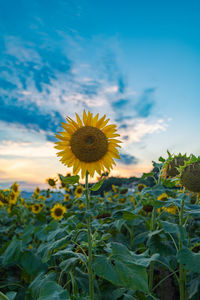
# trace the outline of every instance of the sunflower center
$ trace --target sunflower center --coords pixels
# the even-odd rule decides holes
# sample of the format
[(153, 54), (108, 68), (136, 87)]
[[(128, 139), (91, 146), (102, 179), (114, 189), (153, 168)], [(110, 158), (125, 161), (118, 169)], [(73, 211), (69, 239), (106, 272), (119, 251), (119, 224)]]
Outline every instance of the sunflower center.
[(90, 126), (86, 126), (80, 128), (74, 132), (70, 141), (71, 149), (73, 153), (80, 161), (87, 162), (94, 162), (99, 160), (107, 153), (108, 147), (108, 140), (105, 134), (99, 129), (95, 127)]
[(54, 214), (55, 212), (55, 215), (59, 217), (60, 216), (63, 214), (63, 210), (60, 208), (56, 208)]

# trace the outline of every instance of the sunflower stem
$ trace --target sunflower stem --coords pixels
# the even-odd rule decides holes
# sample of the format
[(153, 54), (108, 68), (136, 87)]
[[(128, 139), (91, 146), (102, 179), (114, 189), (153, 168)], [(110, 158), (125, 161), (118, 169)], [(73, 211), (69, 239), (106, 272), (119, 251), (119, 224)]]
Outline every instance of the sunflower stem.
[[(153, 288), (154, 274), (154, 264), (153, 260), (150, 264), (149, 271), (149, 289), (151, 292)], [(155, 207), (153, 207), (152, 215), (151, 218), (150, 227), (150, 231), (154, 231), (155, 225)]]
[[(180, 300), (185, 300), (185, 274), (183, 266), (180, 263), (179, 265), (179, 288), (180, 296)], [(184, 203), (184, 199), (182, 199), (181, 204), (179, 215), (179, 225), (182, 226), (184, 221), (183, 220), (183, 215)], [(180, 234), (179, 235), (179, 250), (181, 250), (183, 246), (182, 244), (182, 240)]]
[[(88, 266), (89, 284), (89, 292), (90, 300), (94, 300), (94, 280), (92, 268), (92, 245), (91, 226), (91, 219), (89, 213), (88, 215), (87, 218), (87, 223), (88, 241)], [(86, 206), (87, 212), (88, 214), (89, 212), (90, 208), (90, 198), (88, 184), (88, 175), (89, 175), (88, 171), (86, 171), (85, 188), (86, 202)]]

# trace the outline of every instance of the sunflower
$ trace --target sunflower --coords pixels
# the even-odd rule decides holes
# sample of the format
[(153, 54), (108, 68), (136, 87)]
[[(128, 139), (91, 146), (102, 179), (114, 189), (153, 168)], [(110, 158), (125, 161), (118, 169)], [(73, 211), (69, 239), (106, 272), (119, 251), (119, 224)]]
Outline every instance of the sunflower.
[(70, 193), (69, 195), (68, 193), (64, 195), (64, 201), (68, 202), (70, 199)]
[(157, 198), (157, 200), (162, 201), (166, 201), (168, 199), (168, 195), (165, 193), (160, 194)]
[(64, 217), (63, 216), (67, 209), (66, 208), (66, 207), (58, 203), (56, 204), (55, 204), (51, 210), (51, 214), (52, 218), (54, 218), (56, 220), (60, 220)]
[(178, 169), (180, 166), (184, 166), (184, 162), (188, 160), (190, 160), (189, 159), (186, 154), (182, 155), (180, 152), (178, 155), (170, 154), (170, 152), (168, 152), (168, 159), (165, 161), (163, 166), (161, 170), (161, 176), (163, 179), (167, 179), (172, 178), (178, 175), (179, 173)]
[(4, 194), (4, 192), (0, 190), (0, 201), (5, 204), (8, 204), (8, 196)]
[(13, 205), (14, 203), (15, 205), (18, 199), (18, 192), (16, 193), (12, 191), (11, 192), (8, 197), (9, 201), (8, 199), (9, 203), (9, 204)]
[(117, 193), (117, 189), (116, 189), (115, 185), (112, 184), (112, 189), (114, 193)]
[(14, 182), (11, 187), (11, 190), (16, 193), (19, 192), (19, 184), (16, 183), (18, 182)]
[(79, 210), (83, 210), (84, 207), (85, 209), (85, 205), (86, 204), (83, 203), (79, 204)]
[(54, 188), (56, 187), (56, 184), (57, 180), (53, 178), (50, 178), (46, 179), (46, 181), (49, 185), (50, 186)]
[(83, 193), (84, 189), (80, 184), (79, 186), (77, 186), (74, 193), (75, 193), (76, 197), (81, 197)]
[(171, 214), (175, 214), (173, 215), (177, 214), (177, 207), (173, 205), (174, 206), (166, 207), (162, 207), (157, 209), (157, 210), (160, 214), (162, 210), (167, 212)]
[(118, 202), (119, 200), (119, 203), (125, 203), (126, 202), (126, 198), (124, 197), (120, 197), (122, 198), (119, 198)]
[(61, 162), (69, 167), (73, 166), (73, 172), (76, 176), (80, 170), (82, 178), (84, 178), (87, 170), (91, 176), (94, 176), (95, 170), (100, 176), (105, 169), (110, 171), (115, 163), (113, 158), (120, 158), (118, 151), (116, 147), (121, 147), (117, 144), (121, 142), (114, 137), (120, 136), (116, 132), (116, 125), (107, 125), (109, 119), (106, 119), (106, 115), (99, 119), (99, 113), (95, 116), (89, 112), (87, 114), (84, 109), (83, 114), (83, 122), (76, 113), (76, 122), (67, 116), (67, 123), (61, 123), (65, 131), (55, 136), (62, 141), (57, 142), (55, 148), (62, 150), (56, 154), (61, 157)]
[(40, 188), (38, 187), (36, 187), (34, 191), (33, 196), (34, 198), (38, 198), (38, 197), (40, 193)]
[(35, 214), (37, 214), (42, 210), (43, 206), (42, 205), (42, 208), (40, 204), (34, 204), (30, 206), (31, 211)]
[(38, 200), (40, 200), (45, 201), (46, 199), (46, 197), (42, 195), (39, 195)]
[(185, 164), (179, 168), (180, 173), (179, 180), (180, 184), (186, 188), (186, 190), (187, 190), (194, 193), (200, 193), (200, 155), (199, 157), (195, 157), (193, 154), (188, 161), (185, 161)]
[(147, 187), (145, 184), (141, 183), (142, 184), (138, 184), (137, 187), (139, 192), (140, 192), (146, 187)]

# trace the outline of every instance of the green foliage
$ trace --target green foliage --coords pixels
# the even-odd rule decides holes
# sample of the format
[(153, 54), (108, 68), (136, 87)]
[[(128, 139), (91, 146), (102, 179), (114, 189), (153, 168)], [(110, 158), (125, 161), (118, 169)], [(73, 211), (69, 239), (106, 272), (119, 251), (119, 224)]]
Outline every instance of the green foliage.
[[(6, 205), (0, 207), (0, 300), (45, 300), (49, 299), (88, 300), (88, 254), (87, 217), (91, 219), (93, 258), (92, 266), (95, 273), (95, 300), (151, 300), (159, 299), (164, 281), (163, 272), (170, 278), (168, 285), (175, 289), (177, 300), (179, 296), (178, 279), (180, 266), (182, 267), (186, 282), (188, 300), (197, 300), (200, 290), (200, 256), (198, 252), (200, 217), (199, 197), (195, 195), (195, 205), (191, 201), (191, 195), (187, 195), (180, 187), (175, 187), (173, 182), (161, 181), (159, 175), (164, 159), (160, 158), (160, 163), (153, 162), (152, 172), (144, 174), (141, 178), (119, 178), (111, 177), (89, 185), (91, 194), (90, 209), (86, 211), (86, 198), (84, 194), (79, 198), (74, 196), (74, 191), (79, 181), (79, 176), (64, 177), (60, 174), (60, 179), (69, 190), (70, 197), (69, 201), (65, 201), (63, 192), (50, 191), (48, 199), (39, 201), (37, 197), (25, 197), (25, 204), (17, 202), (8, 213)], [(55, 203), (59, 203), (66, 207), (67, 211), (60, 220), (53, 220), (51, 210)], [(42, 203), (44, 207), (37, 215), (30, 211), (30, 206), (34, 203)], [(136, 188), (138, 183), (143, 183), (147, 186), (141, 192)], [(153, 288), (151, 289), (149, 284), (152, 267), (153, 265)], [(167, 200), (161, 201), (157, 198), (163, 193), (167, 194)], [(168, 209), (173, 206), (178, 210), (174, 214)], [(135, 185), (135, 191), (128, 189), (130, 183)], [(151, 206), (151, 210), (145, 210), (144, 206)], [(111, 190), (114, 183), (116, 191)], [(45, 190), (42, 195), (47, 195)], [(80, 209), (79, 204), (84, 204)]]

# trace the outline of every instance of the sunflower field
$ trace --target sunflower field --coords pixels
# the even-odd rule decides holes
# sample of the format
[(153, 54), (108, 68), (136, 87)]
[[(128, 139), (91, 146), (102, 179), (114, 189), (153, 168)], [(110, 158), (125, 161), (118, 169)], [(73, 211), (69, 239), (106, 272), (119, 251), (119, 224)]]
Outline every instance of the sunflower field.
[[(200, 157), (168, 154), (168, 159), (160, 157), (158, 163), (154, 162), (152, 172), (143, 174), (136, 182), (119, 184), (105, 187), (109, 177), (109, 172), (114, 163), (113, 158), (118, 158), (116, 134), (114, 125), (107, 125), (108, 120), (88, 113), (83, 115), (83, 123), (77, 115), (77, 122), (70, 119), (68, 125), (63, 125), (65, 132), (58, 136), (61, 140), (56, 146), (60, 151), (61, 161), (68, 166), (73, 166), (73, 175), (69, 174), (47, 179), (49, 189), (41, 191), (37, 186), (31, 195), (21, 191), (18, 183), (14, 182), (9, 189), (1, 189), (0, 195), (0, 300), (149, 300), (173, 300), (200, 299), (200, 161)], [(99, 173), (99, 181), (94, 184), (88, 184), (88, 175), (94, 176), (94, 172)], [(86, 184), (80, 184), (79, 171)]]

